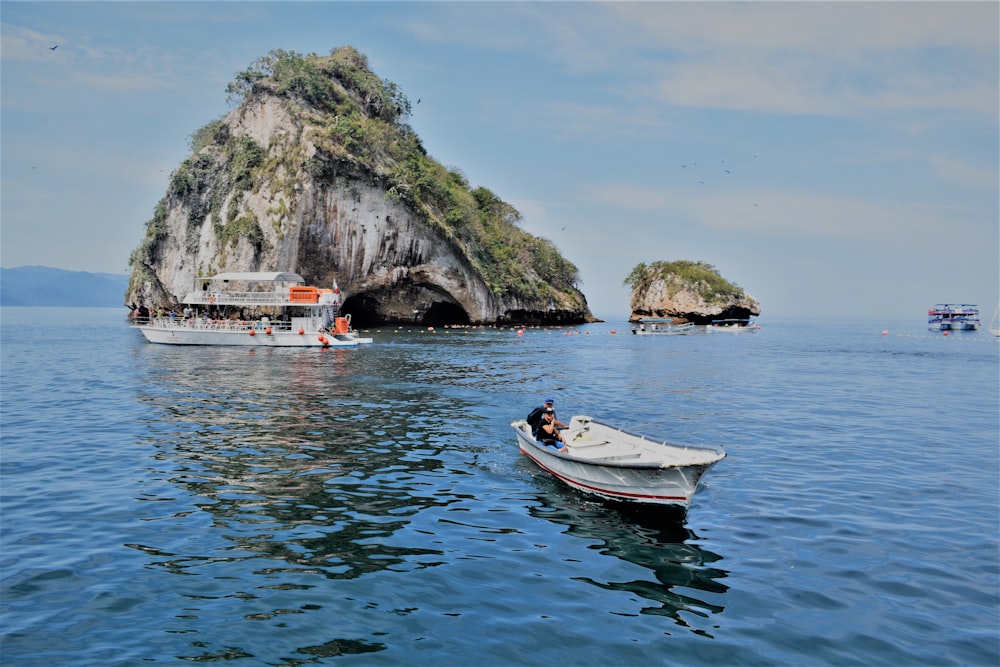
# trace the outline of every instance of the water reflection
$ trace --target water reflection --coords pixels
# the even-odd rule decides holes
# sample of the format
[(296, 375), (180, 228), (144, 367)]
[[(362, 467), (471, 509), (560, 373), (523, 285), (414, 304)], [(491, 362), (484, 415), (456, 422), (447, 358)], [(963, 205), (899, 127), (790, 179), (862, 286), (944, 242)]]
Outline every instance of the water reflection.
[[(459, 438), (453, 414), (468, 407), (421, 382), (384, 381), (389, 372), (403, 379), (441, 372), (441, 364), (415, 355), (396, 356), (391, 362), (356, 350), (309, 351), (202, 349), (196, 357), (184, 349), (148, 348), (149, 371), (156, 379), (140, 387), (138, 399), (153, 409), (140, 445), (153, 448), (156, 467), (142, 499), (153, 508), (147, 520), (165, 528), (128, 545), (150, 556), (150, 567), (181, 577), (175, 587), (184, 607), (170, 633), (197, 633), (199, 652), (185, 659), (223, 659), (218, 651), (203, 643), (206, 619), (218, 618), (220, 602), (233, 605), (240, 621), (288, 620), (289, 615), (321, 610), (326, 604), (287, 605), (287, 591), (307, 592), (323, 580), (353, 580), (387, 570), (398, 572), (434, 567), (443, 563), (442, 551), (394, 537), (419, 513), (466, 500), (448, 488), (461, 462), (444, 454)], [(320, 657), (385, 650), (384, 644), (351, 638), (313, 640), (293, 652)], [(252, 638), (226, 648), (224, 654), (253, 655)]]
[(690, 615), (706, 619), (723, 612), (725, 608), (717, 597), (726, 593), (728, 586), (720, 581), (728, 576), (728, 571), (711, 565), (723, 558), (697, 543), (700, 538), (685, 523), (683, 513), (646, 508), (634, 505), (585, 499), (574, 491), (553, 487), (550, 493), (538, 497), (539, 505), (527, 508), (532, 515), (567, 527), (568, 534), (596, 542), (590, 548), (645, 568), (654, 578), (623, 581), (600, 581), (591, 577), (583, 580), (600, 588), (633, 593), (654, 603), (641, 609), (642, 614), (665, 616), (693, 632), (711, 637), (707, 631), (694, 625)]

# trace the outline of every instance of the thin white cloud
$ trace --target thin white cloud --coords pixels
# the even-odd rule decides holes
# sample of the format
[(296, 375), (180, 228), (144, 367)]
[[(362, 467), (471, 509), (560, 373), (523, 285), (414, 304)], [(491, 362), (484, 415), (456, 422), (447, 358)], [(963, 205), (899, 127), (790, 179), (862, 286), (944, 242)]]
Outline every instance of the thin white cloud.
[(969, 220), (982, 220), (981, 212), (920, 202), (883, 199), (867, 199), (810, 192), (772, 190), (768, 191), (733, 190), (704, 194), (685, 188), (654, 188), (630, 184), (597, 185), (589, 189), (589, 201), (620, 211), (634, 211), (646, 214), (658, 212), (663, 220), (688, 220), (719, 231), (783, 237), (814, 237), (893, 245), (905, 243), (914, 238), (926, 239), (944, 234), (955, 243), (959, 238), (971, 244), (982, 237), (982, 227)]
[(944, 156), (933, 156), (929, 160), (936, 173), (943, 178), (951, 182), (971, 187), (996, 189), (1000, 176), (997, 169), (998, 165), (994, 165), (990, 168), (985, 168)]
[(997, 106), (996, 84), (983, 84), (983, 71), (997, 71), (997, 3), (612, 3), (611, 8), (630, 28), (622, 31), (654, 54), (637, 60), (635, 66), (645, 66), (658, 82), (644, 87), (663, 102), (690, 107), (831, 115), (857, 115), (879, 110), (924, 108), (957, 110), (995, 119)]

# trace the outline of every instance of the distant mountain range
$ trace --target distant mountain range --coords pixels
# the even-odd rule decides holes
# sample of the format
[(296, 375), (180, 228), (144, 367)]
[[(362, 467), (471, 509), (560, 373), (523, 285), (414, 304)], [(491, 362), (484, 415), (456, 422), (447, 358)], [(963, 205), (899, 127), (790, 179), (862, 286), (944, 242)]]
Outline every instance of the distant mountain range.
[(15, 268), (0, 268), (0, 306), (87, 307), (123, 307), (128, 281), (128, 275), (72, 271), (40, 266), (24, 266)]

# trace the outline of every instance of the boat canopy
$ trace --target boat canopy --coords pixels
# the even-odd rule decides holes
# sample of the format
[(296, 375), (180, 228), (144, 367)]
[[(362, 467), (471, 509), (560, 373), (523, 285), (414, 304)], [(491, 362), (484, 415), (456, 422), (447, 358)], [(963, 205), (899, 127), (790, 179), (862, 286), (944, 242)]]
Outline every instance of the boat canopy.
[(304, 279), (299, 274), (290, 272), (232, 272), (228, 273), (221, 273), (211, 276), (199, 278), (199, 281), (238, 281), (261, 282), (290, 282), (303, 283)]

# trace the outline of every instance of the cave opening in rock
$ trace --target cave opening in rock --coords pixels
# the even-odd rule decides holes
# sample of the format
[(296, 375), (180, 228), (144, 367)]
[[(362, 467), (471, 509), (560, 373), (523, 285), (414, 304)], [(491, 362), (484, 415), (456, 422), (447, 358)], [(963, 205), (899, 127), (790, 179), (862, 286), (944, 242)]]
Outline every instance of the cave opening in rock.
[(459, 325), (466, 325), (470, 323), (468, 315), (462, 307), (454, 303), (446, 302), (434, 302), (423, 315), (420, 320), (420, 324), (428, 326)]
[(376, 295), (368, 293), (351, 296), (344, 301), (341, 311), (343, 315), (350, 315), (352, 326), (356, 328), (368, 328), (389, 325), (416, 325), (427, 326), (466, 325), (471, 322), (468, 314), (459, 304), (449, 301), (434, 301), (423, 311), (413, 310), (412, 319), (400, 319), (396, 317), (387, 317), (380, 307), (379, 300)]
[(387, 323), (379, 312), (377, 300), (372, 295), (362, 294), (346, 298), (341, 309), (341, 315), (350, 315), (352, 327), (363, 328), (381, 326)]

